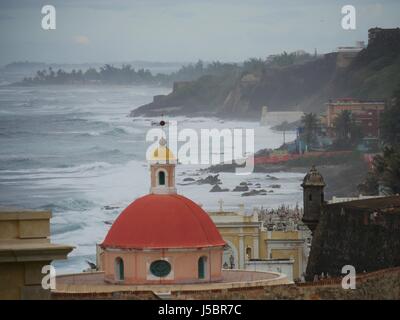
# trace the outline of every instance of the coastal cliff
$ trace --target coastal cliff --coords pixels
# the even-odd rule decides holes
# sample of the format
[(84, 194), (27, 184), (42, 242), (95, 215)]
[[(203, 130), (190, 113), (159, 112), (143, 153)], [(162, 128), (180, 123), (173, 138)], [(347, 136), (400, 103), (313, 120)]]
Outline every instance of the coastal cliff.
[(369, 44), (344, 67), (340, 62), (342, 57), (337, 52), (326, 54), (304, 62), (281, 66), (265, 64), (249, 70), (243, 68), (230, 73), (207, 75), (201, 77), (182, 86), (177, 86), (170, 94), (138, 108), (131, 112), (131, 116), (150, 116), (165, 113), (172, 115), (212, 115), (224, 118), (244, 118), (259, 119), (262, 106), (267, 105), (270, 111), (283, 111), (300, 110), (306, 112), (319, 112), (325, 109), (324, 103), (331, 99), (350, 97), (362, 99), (385, 99), (391, 96), (400, 80), (400, 29), (371, 29)]

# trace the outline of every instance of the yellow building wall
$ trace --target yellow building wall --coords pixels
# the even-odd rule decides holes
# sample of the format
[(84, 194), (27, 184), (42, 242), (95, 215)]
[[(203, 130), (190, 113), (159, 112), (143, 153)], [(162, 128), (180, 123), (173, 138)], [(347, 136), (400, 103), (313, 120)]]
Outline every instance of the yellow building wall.
[(25, 281), (24, 276), (24, 265), (20, 263), (2, 263), (0, 266), (0, 300), (11, 299), (15, 300), (17, 299), (21, 299), (21, 292)]
[(299, 235), (298, 231), (272, 231), (271, 234), (271, 239), (280, 239), (278, 240), (285, 239), (291, 239), (289, 240), (295, 239), (299, 239)]
[(0, 263), (0, 300), (36, 299), (48, 299), (50, 296), (50, 290), (43, 290), (41, 286), (42, 277), (45, 276), (41, 272), (43, 266), (50, 264), (50, 261), (36, 261), (32, 262), (18, 262)]
[(50, 227), (49, 223), (50, 213), (46, 212), (36, 214), (40, 217), (31, 219), (27, 218), (21, 219), (20, 214), (16, 214), (10, 213), (9, 217), (5, 218), (4, 215), (0, 221), (0, 240), (8, 239), (9, 240), (13, 239), (36, 238), (45, 238), (50, 236)]
[(238, 252), (239, 255), (239, 236), (237, 235), (227, 235), (221, 234), (221, 235), (225, 241), (229, 241), (234, 245)]
[(267, 259), (269, 258), (267, 254), (268, 252), (267, 241), (267, 231), (261, 231), (260, 233), (259, 250), (260, 251), (259, 254), (260, 259)]
[[(240, 227), (222, 228), (218, 228), (221, 235), (225, 241), (230, 241), (235, 247), (238, 253), (240, 259), (240, 234), (242, 234), (244, 246), (244, 251), (247, 248), (251, 248), (251, 258), (255, 258), (254, 237), (260, 241), (259, 236), (259, 229), (254, 227), (243, 227), (245, 228)], [(260, 247), (261, 243), (259, 243), (258, 255), (260, 258), (261, 251)], [(244, 252), (245, 257), (246, 259), (246, 252)]]
[(17, 210), (0, 209), (0, 261), (0, 300), (5, 299), (46, 299), (50, 297), (50, 291), (43, 289), (41, 283), (44, 276), (42, 273), (42, 267), (50, 264), (53, 259), (64, 259), (73, 247), (51, 244), (49, 239), (50, 233), (50, 224), (51, 212), (47, 211)]
[(247, 251), (246, 253), (247, 248), (249, 248), (251, 249), (251, 253), (250, 258), (251, 259), (255, 257), (255, 253), (254, 252), (255, 248), (254, 247), (253, 236), (244, 236), (244, 245), (245, 253), (244, 251), (245, 257), (246, 260), (247, 258)]
[(293, 278), (296, 279), (300, 277), (299, 270), (300, 270), (299, 257), (299, 250), (297, 249), (272, 249), (271, 252), (271, 258), (274, 259), (290, 259), (290, 258), (294, 259), (293, 272)]

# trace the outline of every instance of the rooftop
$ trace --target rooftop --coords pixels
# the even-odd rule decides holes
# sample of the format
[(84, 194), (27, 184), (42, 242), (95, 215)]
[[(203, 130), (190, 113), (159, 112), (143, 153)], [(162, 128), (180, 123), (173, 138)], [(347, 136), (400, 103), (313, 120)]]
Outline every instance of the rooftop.
[(333, 206), (348, 208), (367, 209), (371, 211), (376, 210), (391, 209), (395, 209), (396, 212), (400, 212), (400, 195), (393, 195), (395, 196), (379, 197), (365, 199), (355, 200), (344, 202), (329, 203), (325, 206), (331, 207), (335, 207)]
[(198, 291), (214, 289), (247, 288), (261, 286), (265, 286), (283, 284), (289, 284), (290, 282), (285, 275), (274, 272), (247, 271), (241, 270), (222, 270), (223, 280), (219, 282), (186, 284), (136, 285), (111, 284), (104, 282), (104, 272), (83, 273), (57, 276), (56, 289), (54, 292), (59, 293), (77, 294), (88, 293), (99, 293), (129, 291), (146, 291), (150, 290), (154, 292), (192, 291)]

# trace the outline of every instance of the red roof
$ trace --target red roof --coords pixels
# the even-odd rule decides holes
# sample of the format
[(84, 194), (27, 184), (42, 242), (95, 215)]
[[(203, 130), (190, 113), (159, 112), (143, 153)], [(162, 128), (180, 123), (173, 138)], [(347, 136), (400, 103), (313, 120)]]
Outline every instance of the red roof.
[(199, 206), (188, 198), (177, 194), (167, 195), (150, 194), (140, 198), (131, 203), (118, 217), (113, 224), (102, 244), (103, 247), (128, 248), (135, 248), (139, 249), (148, 248), (196, 248), (218, 246), (223, 246), (225, 243), (215, 225), (207, 213)]

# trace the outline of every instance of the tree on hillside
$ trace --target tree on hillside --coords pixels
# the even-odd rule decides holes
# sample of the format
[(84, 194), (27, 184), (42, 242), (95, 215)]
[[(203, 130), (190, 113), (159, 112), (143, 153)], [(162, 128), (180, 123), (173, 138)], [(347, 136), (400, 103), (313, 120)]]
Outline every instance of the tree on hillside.
[(317, 116), (315, 113), (306, 113), (302, 116), (301, 120), (304, 130), (302, 135), (308, 148), (314, 143), (316, 142), (317, 135), (319, 123)]
[(246, 72), (257, 74), (262, 74), (265, 70), (265, 61), (264, 61), (261, 59), (253, 58), (251, 58), (243, 62), (243, 70)]
[(294, 64), (295, 58), (294, 54), (288, 54), (285, 50), (282, 54), (278, 55), (273, 58), (273, 63), (279, 66), (286, 66)]
[(351, 111), (345, 110), (338, 115), (334, 121), (334, 130), (336, 139), (334, 144), (336, 148), (343, 149), (352, 149), (357, 146), (360, 142), (362, 138), (362, 134), (360, 126), (356, 122), (352, 116)]
[(383, 156), (376, 156), (378, 157), (382, 157), (383, 169), (378, 172), (378, 176), (381, 176), (381, 181), (382, 185), (389, 194), (400, 194), (400, 152), (398, 148), (390, 147), (386, 147), (383, 152)]
[(373, 170), (367, 174), (366, 180), (363, 184), (359, 186), (360, 191), (372, 194), (377, 194), (380, 185), (385, 194), (396, 194), (400, 193), (400, 86), (399, 89), (395, 91), (391, 105), (386, 108), (382, 114), (380, 122), (381, 134), (381, 138), (384, 146), (381, 154), (375, 156), (373, 162)]
[(392, 100), (390, 104), (391, 105), (387, 105), (385, 111), (381, 114), (380, 125), (381, 139), (384, 145), (388, 145), (393, 146), (400, 145), (400, 86), (395, 92)]

